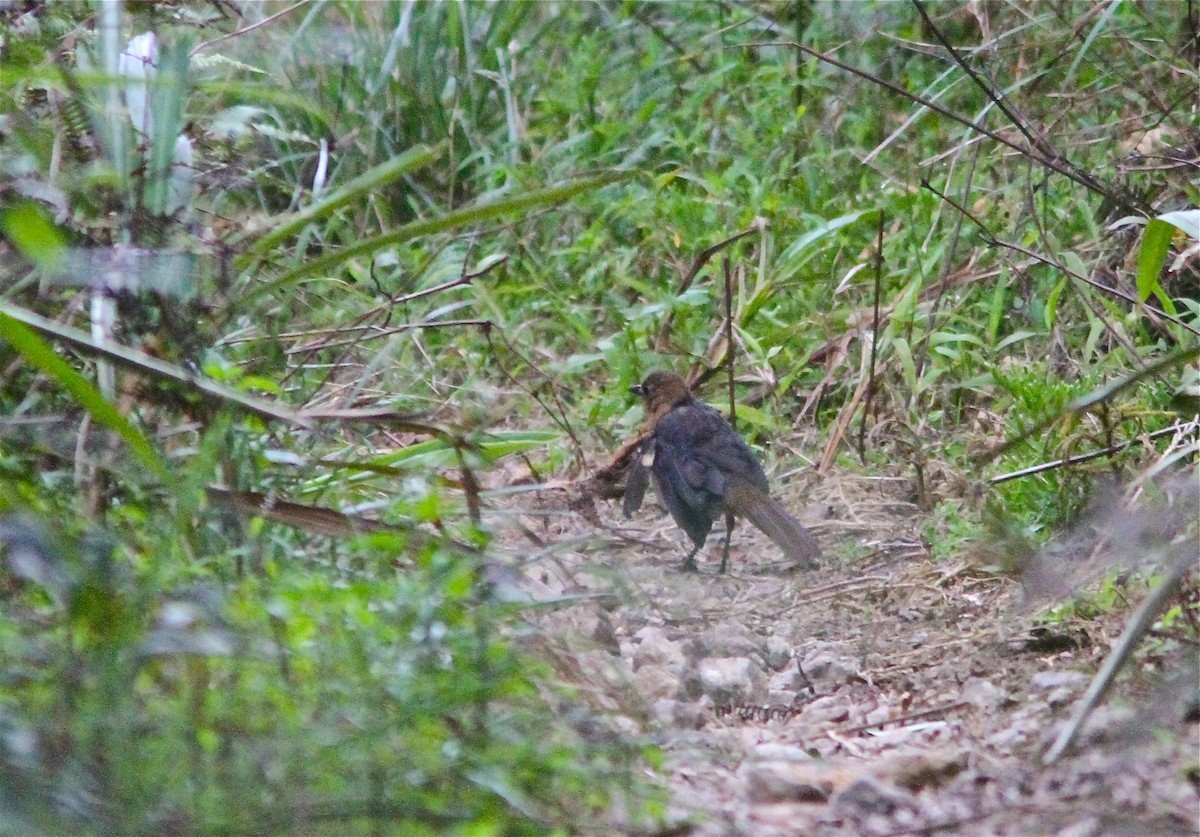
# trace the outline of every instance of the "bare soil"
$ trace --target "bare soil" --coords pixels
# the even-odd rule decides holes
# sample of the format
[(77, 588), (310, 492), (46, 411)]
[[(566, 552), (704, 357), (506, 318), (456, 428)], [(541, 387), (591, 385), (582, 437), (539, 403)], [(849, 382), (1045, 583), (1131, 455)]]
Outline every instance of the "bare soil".
[[(1186, 674), (1182, 698), (1155, 685), (1196, 658), (1196, 647), (1170, 635), (1154, 637), (1088, 724), (1078, 745), (1052, 765), (1041, 757), (1098, 668), (1147, 586), (1137, 578), (1128, 585), (1129, 605), (1051, 621), (1027, 603), (1019, 582), (978, 567), (972, 556), (936, 561), (918, 533), (924, 516), (907, 498), (904, 480), (850, 476), (823, 480), (806, 498), (825, 515), (806, 514), (827, 553), (818, 571), (792, 572), (764, 536), (743, 525), (734, 532), (730, 574), (716, 575), (721, 546), (718, 532), (700, 554), (700, 574), (679, 572), (686, 539), (652, 502), (632, 522), (621, 519), (616, 505), (601, 509), (603, 535), (558, 499), (539, 494), (538, 505), (503, 515), (513, 555), (545, 550), (522, 564), (522, 587), (533, 599), (556, 604), (536, 611), (537, 643), (573, 696), (606, 730), (657, 743), (665, 759), (658, 777), (670, 793), (667, 826), (658, 833), (705, 835), (1143, 835), (1200, 833), (1200, 744), (1194, 676)], [(597, 827), (598, 832), (634, 831), (629, 825)], [(784, 491), (785, 506), (804, 508)]]

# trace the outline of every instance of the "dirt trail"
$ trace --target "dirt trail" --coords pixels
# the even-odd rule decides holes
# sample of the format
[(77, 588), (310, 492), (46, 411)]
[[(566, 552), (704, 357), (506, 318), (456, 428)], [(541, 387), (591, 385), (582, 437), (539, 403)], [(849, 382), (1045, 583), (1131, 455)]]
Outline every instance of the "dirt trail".
[[(604, 510), (611, 537), (596, 545), (593, 530), (572, 514), (531, 515), (524, 523), (548, 543), (593, 536), (589, 552), (563, 552), (527, 565), (523, 586), (538, 600), (580, 595), (583, 601), (538, 615), (544, 650), (583, 702), (624, 733), (650, 737), (663, 748), (673, 833), (702, 835), (889, 834), (1135, 835), (1200, 833), (1198, 805), (1199, 726), (1172, 705), (1161, 714), (1165, 732), (1152, 733), (1126, 705), (1143, 707), (1150, 698), (1138, 691), (1159, 678), (1153, 670), (1120, 687), (1095, 715), (1072, 755), (1047, 768), (1039, 757), (1121, 631), (1126, 610), (1040, 628), (1023, 608), (1019, 584), (974, 568), (968, 559), (935, 562), (918, 539), (919, 511), (901, 498), (901, 481), (850, 476), (824, 482), (815, 500), (835, 513), (814, 527), (827, 552), (821, 570), (796, 574), (777, 564), (779, 554), (764, 537), (745, 526), (735, 531), (730, 575), (715, 576), (719, 537), (701, 553), (701, 574), (680, 574), (684, 536), (650, 503), (635, 521), (622, 521), (616, 508)], [(1164, 661), (1145, 656), (1142, 670)]]

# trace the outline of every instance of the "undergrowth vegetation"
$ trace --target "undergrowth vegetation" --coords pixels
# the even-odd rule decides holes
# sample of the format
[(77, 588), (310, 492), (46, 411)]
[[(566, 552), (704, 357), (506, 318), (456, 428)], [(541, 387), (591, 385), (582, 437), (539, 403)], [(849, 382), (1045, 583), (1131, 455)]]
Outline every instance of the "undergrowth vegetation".
[[(662, 799), (637, 778), (656, 752), (562, 710), (572, 693), (523, 648), (522, 606), (509, 596), (485, 513), (506, 508), (497, 465), (526, 470), (528, 481), (587, 477), (641, 422), (626, 389), (656, 366), (709, 377), (730, 355), (724, 320), (729, 287), (741, 429), (759, 444), (800, 434), (809, 465), (882, 471), (910, 478), (941, 555), (984, 537), (985, 518), (1034, 543), (1079, 517), (1093, 483), (1133, 474), (1195, 419), (1200, 298), (1200, 135), (1195, 128), (1200, 19), (1190, 4), (1128, 3), (363, 3), (349, 2), (0, 4), (0, 248), (0, 555), (0, 657), (0, 830), (15, 833), (510, 833), (587, 830), (601, 813), (626, 825), (658, 816)], [(1059, 466), (1009, 480), (1010, 473), (1053, 461)]]

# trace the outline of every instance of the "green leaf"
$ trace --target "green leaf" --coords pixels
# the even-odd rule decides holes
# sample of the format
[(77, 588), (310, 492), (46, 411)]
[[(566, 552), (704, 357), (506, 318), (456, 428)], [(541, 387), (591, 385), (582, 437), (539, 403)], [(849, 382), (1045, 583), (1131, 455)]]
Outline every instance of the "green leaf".
[(1055, 320), (1059, 300), (1066, 286), (1068, 280), (1068, 276), (1063, 276), (1056, 284), (1049, 294), (1045, 307), (1045, 324), (1048, 330), (1054, 327)]
[[(1180, 219), (1176, 217), (1164, 221), (1165, 215), (1150, 220), (1146, 227), (1139, 256), (1136, 282), (1139, 302), (1145, 302), (1152, 293), (1157, 297), (1164, 310), (1173, 315), (1176, 313), (1174, 305), (1160, 282), (1160, 276), (1168, 254), (1171, 239), (1176, 229), (1184, 229), (1179, 225)], [(1170, 213), (1167, 215), (1178, 216), (1183, 213)], [(1196, 233), (1185, 229), (1185, 232)]]
[(11, 243), (23, 256), (36, 266), (45, 270), (53, 270), (61, 263), (67, 241), (64, 235), (43, 213), (35, 204), (29, 201), (23, 201), (0, 213), (0, 228)]
[(169, 469), (145, 436), (117, 411), (114, 405), (107, 401), (98, 390), (64, 360), (30, 328), (5, 313), (0, 311), (0, 337), (6, 340), (30, 363), (54, 379), (75, 398), (77, 402), (99, 422), (109, 427), (119, 435), (149, 470), (165, 483), (170, 484), (175, 480)]
[(995, 352), (998, 353), (1008, 347), (1031, 337), (1039, 336), (1039, 332), (1024, 330), (1011, 333), (996, 345)]
[(170, 177), (175, 159), (176, 145), (183, 126), (184, 107), (189, 91), (189, 59), (190, 37), (164, 43), (160, 51), (157, 74), (153, 77), (150, 86), (152, 117), (149, 141), (147, 174), (144, 198), (147, 209), (155, 215), (166, 215), (179, 207), (172, 206)]
[[(458, 461), (453, 446), (445, 439), (433, 438), (360, 461), (347, 461), (337, 466), (360, 472), (348, 478), (327, 474), (305, 481), (298, 493), (311, 493), (323, 490), (333, 484), (344, 485), (357, 484), (375, 479), (380, 476), (389, 476), (400, 466), (434, 469), (456, 466)], [(485, 440), (478, 442), (478, 448), (487, 458), (494, 459), (538, 449), (559, 438), (559, 433), (552, 431), (504, 431), (491, 434)]]
[(918, 391), (915, 364), (908, 341), (901, 337), (895, 337), (892, 342), (893, 348), (900, 362), (904, 379), (911, 393), (916, 394)]
[(327, 272), (354, 257), (381, 250), (423, 236), (493, 219), (500, 216), (566, 200), (580, 193), (607, 185), (630, 176), (632, 172), (618, 171), (524, 194), (452, 211), (433, 219), (412, 222), (389, 232), (365, 239), (302, 264), (278, 279), (251, 292), (245, 301), (261, 295), (279, 291), (308, 275)]
[(780, 282), (790, 279), (805, 262), (805, 252), (814, 244), (823, 238), (850, 224), (866, 216), (875, 214), (876, 210), (864, 210), (846, 214), (827, 221), (819, 227), (804, 234), (788, 245), (780, 255), (777, 262), (778, 266), (775, 281)]
[(1159, 216), (1155, 220), (1174, 226), (1194, 240), (1200, 241), (1200, 209), (1194, 208), (1165, 213)]
[(389, 160), (364, 172), (320, 200), (292, 215), (281, 218), (276, 226), (253, 243), (245, 254), (238, 259), (237, 266), (245, 267), (253, 256), (260, 254), (292, 235), (308, 223), (330, 215), (338, 209), (437, 159), (442, 150), (442, 145), (433, 148), (423, 145), (417, 145)]

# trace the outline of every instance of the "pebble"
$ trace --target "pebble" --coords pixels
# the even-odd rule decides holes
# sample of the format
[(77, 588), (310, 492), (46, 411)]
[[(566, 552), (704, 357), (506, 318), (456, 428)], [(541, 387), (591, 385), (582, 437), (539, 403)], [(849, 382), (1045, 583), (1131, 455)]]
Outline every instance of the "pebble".
[(1086, 682), (1088, 678), (1084, 673), (1073, 671), (1045, 671), (1034, 674), (1030, 681), (1030, 690), (1035, 691), (1047, 691), (1059, 688), (1071, 688), (1079, 686)]

